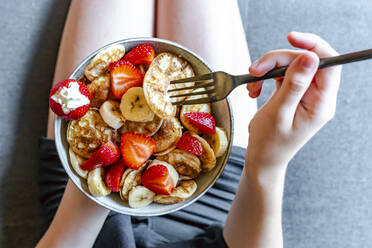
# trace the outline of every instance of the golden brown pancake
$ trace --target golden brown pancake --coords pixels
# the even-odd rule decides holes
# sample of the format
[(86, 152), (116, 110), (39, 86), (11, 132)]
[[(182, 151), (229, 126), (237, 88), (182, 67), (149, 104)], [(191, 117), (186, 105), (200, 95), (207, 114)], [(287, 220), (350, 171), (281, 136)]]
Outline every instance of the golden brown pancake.
[[(184, 83), (173, 85), (168, 84), (170, 81), (194, 76), (193, 70), (190, 64), (185, 60), (173, 54), (165, 52), (160, 54), (154, 58), (144, 77), (143, 85), (145, 98), (152, 111), (162, 119), (169, 119), (176, 115), (176, 106), (173, 106), (166, 90), (176, 88), (174, 87), (181, 88), (193, 85), (195, 83)], [(190, 92), (190, 89), (176, 93), (179, 94)], [(184, 99), (176, 98), (175, 102)]]
[(67, 130), (67, 140), (70, 145), (72, 150), (77, 154), (84, 158), (88, 159), (100, 146), (110, 140), (115, 142), (117, 137), (117, 132), (106, 124), (101, 117), (99, 113), (96, 109), (90, 109), (85, 116), (78, 120), (74, 120), (69, 122)]
[(148, 135), (149, 136), (153, 136), (160, 128), (163, 122), (163, 120), (159, 118), (159, 117), (155, 115), (154, 119), (152, 121), (148, 122), (139, 122), (129, 121), (127, 120), (122, 128), (122, 132), (130, 132)]
[(156, 143), (155, 149), (154, 151), (154, 155), (164, 154), (164, 152), (169, 150), (170, 151), (174, 148), (179, 139), (181, 138), (182, 134), (182, 127), (180, 123), (177, 118), (174, 117), (169, 120), (163, 120), (163, 123), (159, 130), (156, 134), (152, 136), (152, 138)]

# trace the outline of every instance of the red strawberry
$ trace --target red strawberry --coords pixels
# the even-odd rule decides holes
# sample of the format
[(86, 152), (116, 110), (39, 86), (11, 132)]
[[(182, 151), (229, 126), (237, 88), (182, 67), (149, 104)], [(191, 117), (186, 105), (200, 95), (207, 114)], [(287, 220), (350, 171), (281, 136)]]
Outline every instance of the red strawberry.
[(203, 148), (201, 143), (196, 137), (190, 136), (192, 135), (183, 134), (178, 142), (177, 141), (176, 147), (184, 150), (198, 156), (202, 155), (203, 151)]
[[(70, 120), (74, 120), (79, 119), (85, 115), (89, 109), (90, 103), (90, 94), (88, 89), (86, 85), (78, 81), (70, 79), (68, 79), (58, 83), (51, 89), (49, 97), (49, 104), (52, 111), (59, 116), (65, 119)], [(69, 94), (65, 94), (69, 92), (75, 93), (73, 95)], [(76, 94), (78, 97), (77, 99)]]
[(120, 147), (123, 158), (128, 167), (132, 169), (137, 170), (141, 165), (147, 161), (152, 154), (156, 145), (152, 138), (146, 135), (142, 134), (137, 134), (129, 132), (125, 132), (121, 137), (121, 142)]
[(208, 113), (198, 112), (193, 112), (189, 113), (185, 113), (184, 115), (190, 122), (193, 125), (197, 128), (204, 134), (214, 134), (216, 131), (215, 118), (214, 120), (213, 116)]
[(110, 165), (114, 163), (119, 159), (120, 155), (120, 151), (117, 145), (111, 141), (108, 141), (108, 142), (100, 146), (100, 148), (96, 151), (93, 154), (90, 158), (81, 165), (82, 170), (92, 170), (99, 167), (104, 167)]
[(154, 165), (147, 168), (145, 172), (142, 174), (141, 181), (144, 186), (157, 194), (165, 195), (169, 195), (171, 193), (175, 186), (173, 181), (166, 166), (161, 164), (157, 164), (159, 165)]
[(118, 61), (111, 64), (110, 63), (111, 86), (111, 90), (114, 97), (120, 99), (130, 87), (142, 86), (143, 79), (143, 75), (134, 65), (127, 61)]
[(120, 187), (120, 184), (123, 173), (125, 169), (125, 164), (122, 158), (121, 160), (120, 160), (111, 166), (106, 170), (105, 177), (105, 182), (106, 186), (110, 188), (113, 192), (118, 192)]
[(155, 57), (155, 53), (154, 48), (148, 45), (140, 45), (134, 48), (124, 56), (122, 60), (124, 60), (128, 61), (134, 65), (141, 64), (150, 64), (154, 58)]

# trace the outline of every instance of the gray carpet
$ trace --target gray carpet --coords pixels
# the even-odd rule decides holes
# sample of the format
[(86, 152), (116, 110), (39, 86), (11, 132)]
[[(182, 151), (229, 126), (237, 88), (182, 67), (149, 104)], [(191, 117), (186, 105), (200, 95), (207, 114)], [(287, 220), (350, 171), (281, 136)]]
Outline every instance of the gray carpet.
[[(45, 133), (48, 105), (47, 100), (54, 69), (58, 46), (68, 7), (68, 1), (46, 0), (38, 0), (26, 1), (17, 0), (13, 1), (1, 1), (0, 14), (1, 37), (0, 42), (1, 73), (0, 82), (0, 148), (0, 176), (1, 180), (0, 201), (0, 247), (32, 247), (42, 235), (41, 207), (38, 201), (38, 187), (37, 138)], [(283, 225), (285, 247), (372, 247), (372, 212), (369, 207), (372, 203), (372, 173), (369, 168), (372, 164), (369, 159), (372, 131), (371, 123), (372, 87), (369, 69), (372, 65), (372, 61), (344, 66), (337, 113), (334, 119), (305, 146), (290, 164), (285, 188)], [(272, 0), (248, 1), (240, 0), (241, 10), (252, 59), (256, 59), (269, 50), (289, 47), (285, 37), (288, 31), (294, 30), (318, 33), (326, 39), (340, 52), (348, 52), (358, 49), (372, 48), (372, 30), (369, 26), (372, 22), (372, 2), (367, 0), (347, 1), (327, 0), (300, 1), (288, 0)], [(263, 96), (258, 100), (261, 105), (269, 95), (273, 84), (269, 80), (264, 87)]]

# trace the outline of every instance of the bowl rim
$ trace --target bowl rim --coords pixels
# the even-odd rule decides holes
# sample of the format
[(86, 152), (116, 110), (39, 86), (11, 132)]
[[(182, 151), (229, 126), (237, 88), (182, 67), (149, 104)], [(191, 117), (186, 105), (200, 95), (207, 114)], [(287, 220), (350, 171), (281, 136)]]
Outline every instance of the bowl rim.
[[(158, 216), (168, 214), (184, 208), (192, 204), (200, 198), (213, 186), (220, 176), (225, 168), (232, 148), (234, 132), (234, 121), (232, 107), (229, 98), (225, 98), (227, 104), (230, 120), (230, 136), (228, 148), (227, 150), (220, 169), (208, 186), (197, 196), (195, 198), (176, 207), (172, 208), (160, 213), (147, 213), (141, 214), (124, 212), (120, 209), (118, 209), (114, 206), (100, 201), (95, 197), (88, 193), (79, 183), (75, 182), (73, 175), (75, 174), (70, 167), (68, 160), (66, 165), (64, 161), (63, 152), (69, 153), (67, 152), (62, 142), (61, 132), (62, 122), (66, 120), (54, 114), (54, 126), (55, 142), (58, 155), (62, 165), (69, 178), (80, 191), (88, 198), (104, 208), (123, 214), (134, 216)], [(176, 47), (191, 55), (207, 67), (209, 71), (212, 71), (209, 65), (198, 55), (184, 46), (172, 41), (158, 38), (148, 37), (137, 37), (135, 38), (131, 38), (119, 40), (108, 44), (96, 50), (90, 54), (83, 60), (79, 64), (69, 76), (68, 78), (76, 78), (76, 74), (80, 71), (83, 65), (101, 51), (110, 46), (118, 44), (124, 44), (130, 42), (157, 42)]]

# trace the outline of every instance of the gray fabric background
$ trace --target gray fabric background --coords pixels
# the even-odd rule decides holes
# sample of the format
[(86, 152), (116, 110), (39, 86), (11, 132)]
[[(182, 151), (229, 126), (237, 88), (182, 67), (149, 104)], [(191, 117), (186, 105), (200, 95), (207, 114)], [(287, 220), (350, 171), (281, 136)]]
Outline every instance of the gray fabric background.
[[(0, 5), (0, 117), (0, 176), (1, 180), (0, 197), (0, 247), (32, 247), (42, 235), (41, 205), (38, 201), (38, 185), (37, 138), (45, 133), (48, 105), (48, 94), (53, 75), (59, 41), (70, 1), (45, 0), (15, 1), (1, 0)], [(372, 65), (372, 61), (344, 66), (336, 117), (320, 131), (300, 152), (291, 163), (288, 170), (283, 207), (284, 242), (286, 247), (372, 247), (372, 213), (370, 209), (372, 202), (372, 175), (370, 157), (372, 129), (370, 123), (372, 119), (372, 80), (369, 72)], [(240, 0), (241, 11), (252, 59), (256, 59), (269, 50), (289, 47), (286, 38), (286, 32), (294, 30), (318, 33), (327, 40), (341, 53), (372, 47), (372, 30), (369, 26), (372, 22), (372, 2), (367, 0), (346, 1), (328, 0), (299, 1), (289, 0), (272, 0), (248, 1)], [(266, 100), (272, 90), (273, 82), (269, 81), (265, 84), (263, 95), (259, 100), (260, 105)]]

